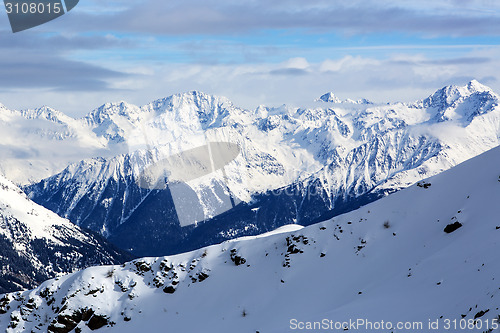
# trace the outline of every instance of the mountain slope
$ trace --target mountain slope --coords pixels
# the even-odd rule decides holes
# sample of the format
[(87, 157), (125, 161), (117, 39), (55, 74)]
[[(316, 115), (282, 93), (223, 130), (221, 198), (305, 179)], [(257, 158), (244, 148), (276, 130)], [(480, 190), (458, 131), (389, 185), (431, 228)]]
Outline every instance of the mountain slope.
[(30, 201), (22, 191), (4, 177), (0, 175), (0, 246), (1, 250), (0, 261), (0, 293), (19, 289), (32, 288), (48, 278), (63, 275), (92, 265), (111, 264), (116, 264), (132, 259), (131, 255), (120, 250), (107, 242), (104, 238), (89, 231), (83, 230), (67, 220), (61, 218), (54, 213)]
[[(236, 237), (262, 233), (290, 223), (308, 225), (349, 210), (448, 169), (500, 144), (500, 119), (499, 96), (475, 80), (463, 87), (445, 87), (426, 99), (412, 104), (399, 103), (386, 105), (320, 102), (313, 108), (295, 108), (284, 106), (277, 108), (260, 107), (253, 112), (237, 108), (226, 99), (195, 92), (175, 95), (138, 108), (124, 103), (104, 105), (85, 118), (99, 136), (129, 144), (130, 153), (112, 158), (85, 160), (66, 168), (63, 172), (24, 188), (33, 200), (80, 225), (101, 233), (118, 245), (139, 255), (162, 255), (182, 252)], [(196, 198), (192, 206), (203, 211), (205, 221), (185, 227), (179, 225), (174, 204), (177, 195), (169, 188), (162, 192), (139, 188), (137, 181), (148, 155), (154, 153), (158, 159), (202, 144), (207, 141), (234, 142), (242, 149), (240, 155), (225, 168), (225, 175), (220, 172), (189, 182)], [(223, 214), (217, 214), (217, 203), (223, 201), (218, 193), (228, 190), (242, 204)]]
[(96, 136), (88, 126), (58, 111), (46, 106), (37, 109), (20, 111), (7, 109), (4, 105), (0, 105), (0, 131), (2, 135), (2, 141), (0, 145), (0, 154), (2, 158), (0, 162), (0, 172), (17, 184), (26, 184), (41, 180), (63, 170), (68, 164), (77, 162), (84, 158), (99, 156), (113, 156), (117, 154), (116, 150), (111, 154), (107, 141)]
[[(498, 281), (500, 275), (498, 241), (500, 234), (500, 148), (495, 148), (452, 169), (356, 210), (325, 222), (304, 228), (282, 229), (273, 234), (234, 240), (188, 253), (169, 257), (139, 259), (121, 266), (95, 267), (54, 280), (49, 280), (34, 290), (5, 295), (0, 302), (0, 327), (14, 333), (35, 330), (54, 332), (80, 331), (119, 332), (155, 331), (192, 332), (210, 331), (225, 332), (285, 332), (319, 322), (334, 330), (336, 323), (364, 320), (380, 327), (382, 320), (386, 323), (382, 331), (404, 331), (396, 326), (399, 322), (412, 326), (407, 330), (420, 332), (459, 331), (461, 325), (474, 325), (478, 331), (498, 331), (500, 289)], [(371, 331), (368, 326), (350, 326), (348, 330)], [(429, 320), (439, 327), (429, 328)]]

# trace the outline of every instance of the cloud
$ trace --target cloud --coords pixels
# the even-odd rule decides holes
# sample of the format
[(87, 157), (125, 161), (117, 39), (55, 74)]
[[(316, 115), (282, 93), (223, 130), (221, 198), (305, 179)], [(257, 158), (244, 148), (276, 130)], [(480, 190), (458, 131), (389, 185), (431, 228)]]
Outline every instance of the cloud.
[(102, 30), (156, 34), (161, 35), (199, 35), (222, 34), (231, 35), (265, 30), (296, 29), (341, 33), (346, 35), (385, 32), (408, 32), (420, 35), (439, 36), (472, 36), (484, 34), (496, 36), (500, 36), (500, 6), (490, 1), (488, 7), (484, 1), (470, 1), (466, 2), (446, 1), (442, 2), (420, 1), (416, 4), (399, 1), (371, 1), (291, 0), (277, 0), (273, 1), (255, 0), (231, 1), (209, 0), (163, 1), (147, 0), (139, 2), (126, 1), (121, 4), (119, 11), (109, 10), (108, 14), (103, 10), (75, 12), (71, 20), (66, 20), (64, 24), (71, 24), (74, 31), (89, 30)]
[(296, 76), (300, 76), (308, 74), (308, 71), (303, 69), (295, 68), (280, 68), (282, 69), (271, 70), (269, 73), (272, 75), (277, 75)]
[(403, 64), (410, 65), (473, 65), (486, 64), (492, 61), (492, 59), (485, 57), (461, 57), (459, 58), (436, 59), (430, 60), (413, 60), (409, 59), (405, 60), (397, 60), (393, 61), (394, 64), (405, 65)]
[(326, 73), (345, 72), (354, 69), (355, 71), (368, 66), (370, 67), (379, 66), (381, 62), (377, 59), (369, 58), (358, 56), (354, 57), (354, 56), (349, 55), (337, 60), (327, 59), (321, 63), (319, 68), (320, 72)]
[(67, 60), (58, 56), (37, 55), (33, 57), (32, 55), (24, 55), (12, 52), (3, 52), (0, 56), (0, 62), (3, 64), (0, 67), (0, 88), (11, 90), (14, 89), (40, 88), (42, 89), (46, 88), (68, 91), (97, 91), (105, 89), (112, 89), (107, 80), (121, 78), (127, 75), (126, 74), (82, 62)]
[(281, 68), (274, 69), (267, 72), (272, 75), (298, 76), (305, 75), (309, 73), (308, 69), (310, 65), (306, 58), (300, 57), (292, 58), (287, 60), (280, 65)]
[[(313, 100), (326, 91), (333, 91), (341, 98), (366, 98), (376, 101), (400, 99), (409, 101), (423, 97), (446, 84), (462, 84), (473, 78), (490, 82), (499, 91), (500, 50), (494, 45), (500, 36), (500, 3), (483, 0), (406, 1), (394, 0), (276, 0), (272, 1), (254, 0), (229, 1), (212, 0), (158, 1), (112, 0), (108, 1), (84, 0), (67, 15), (34, 29), (17, 34), (0, 30), (0, 101), (15, 108), (32, 107), (49, 104), (65, 112), (82, 115), (98, 105), (109, 101), (126, 100), (135, 104), (143, 104), (171, 94), (195, 89), (226, 96), (243, 106), (251, 108), (261, 103), (279, 105), (286, 102), (301, 103)], [(6, 16), (0, 19), (8, 27)]]
[(297, 57), (295, 58), (291, 58), (285, 61), (283, 65), (287, 68), (294, 69), (306, 69), (310, 66), (308, 60), (302, 57)]
[[(424, 56), (405, 55), (409, 61), (403, 61), (405, 54), (398, 54), (399, 63), (395, 64), (393, 58), (383, 59), (374, 59), (370, 57), (345, 57), (338, 59), (329, 59), (319, 62), (303, 62), (304, 68), (287, 67), (286, 64), (293, 64), (297, 61), (293, 59), (279, 63), (243, 64), (164, 64), (155, 66), (153, 71), (131, 68), (132, 73), (142, 71), (142, 75), (119, 80), (121, 90), (105, 90), (98, 92), (61, 92), (53, 91), (49, 94), (36, 90), (27, 94), (0, 94), (0, 101), (8, 106), (18, 108), (17, 103), (30, 101), (31, 106), (47, 104), (68, 113), (81, 116), (103, 103), (122, 100), (139, 105), (183, 91), (198, 90), (211, 94), (226, 96), (238, 106), (253, 109), (261, 104), (276, 106), (286, 103), (298, 106), (308, 105), (326, 91), (332, 91), (341, 99), (350, 98), (354, 100), (364, 98), (377, 102), (399, 101), (410, 102), (427, 97), (442, 86), (454, 84), (462, 85), (473, 79), (489, 85), (496, 91), (500, 92), (499, 76), (493, 73), (500, 73), (500, 52), (500, 48), (486, 57), (492, 61), (477, 64), (473, 61), (469, 64), (464, 61), (458, 64), (453, 57), (436, 62)], [(480, 58), (484, 55), (469, 54), (466, 58)], [(331, 70), (331, 64), (337, 64), (336, 70)], [(20, 98), (28, 94), (30, 98)]]
[(62, 33), (53, 33), (47, 34), (35, 30), (22, 34), (14, 34), (9, 31), (0, 31), (0, 50), (14, 51), (29, 50), (39, 53), (42, 52), (48, 52), (50, 53), (68, 51), (82, 50), (111, 49), (135, 47), (134, 43), (129, 38), (118, 38), (109, 34), (88, 36), (77, 34), (67, 34), (63, 31)]
[(0, 76), (0, 89), (11, 91), (17, 89), (28, 89), (33, 88), (62, 90), (67, 91), (98, 91), (112, 89), (112, 85), (108, 81), (125, 78), (127, 74), (68, 56), (83, 50), (90, 52), (109, 50), (116, 48), (123, 48), (133, 44), (127, 39), (118, 39), (108, 35), (92, 37), (88, 36), (57, 34), (46, 35), (39, 32), (31, 32), (24, 35), (19, 35), (8, 32), (0, 32)]

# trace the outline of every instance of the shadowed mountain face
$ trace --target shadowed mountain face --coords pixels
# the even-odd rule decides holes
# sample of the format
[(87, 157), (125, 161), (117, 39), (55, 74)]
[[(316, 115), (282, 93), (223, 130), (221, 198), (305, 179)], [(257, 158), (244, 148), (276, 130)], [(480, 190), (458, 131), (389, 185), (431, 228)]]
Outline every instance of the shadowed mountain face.
[(0, 293), (23, 289), (32, 288), (49, 278), (73, 272), (93, 265), (118, 264), (131, 259), (133, 256), (117, 248), (101, 236), (88, 230), (84, 230), (50, 211), (30, 201), (22, 191), (2, 176), (0, 177)]
[[(160, 255), (176, 253), (240, 236), (253, 235), (290, 223), (308, 225), (350, 210), (385, 195), (406, 187), (426, 177), (437, 174), (500, 144), (500, 112), (498, 95), (476, 81), (462, 87), (445, 87), (426, 99), (412, 104), (395, 103), (381, 105), (322, 99), (312, 108), (272, 108), (260, 107), (253, 112), (237, 108), (226, 99), (193, 92), (171, 96), (139, 108), (125, 103), (103, 105), (81, 120), (89, 131), (109, 147), (128, 146), (128, 153), (109, 158), (87, 159), (69, 166), (60, 173), (24, 188), (30, 198), (76, 224), (98, 232), (119, 246), (139, 255)], [(177, 192), (171, 184), (163, 190), (138, 187), (141, 173), (150, 158), (156, 161), (213, 141), (235, 143), (242, 152), (223, 168), (209, 175), (189, 180), (186, 184), (191, 190)], [(178, 219), (192, 210), (201, 215), (203, 222), (187, 225)], [(227, 211), (219, 208), (229, 196), (239, 205)]]

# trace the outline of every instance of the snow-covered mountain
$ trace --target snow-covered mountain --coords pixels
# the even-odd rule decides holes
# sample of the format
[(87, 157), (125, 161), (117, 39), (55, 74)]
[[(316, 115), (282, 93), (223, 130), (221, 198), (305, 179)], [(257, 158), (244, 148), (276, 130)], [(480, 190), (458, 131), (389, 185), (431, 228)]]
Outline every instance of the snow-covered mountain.
[[(299, 108), (284, 106), (278, 108), (258, 107), (254, 112), (238, 108), (225, 98), (194, 92), (176, 95), (139, 107), (123, 103), (107, 104), (95, 110), (82, 120), (100, 140), (128, 145), (129, 153), (110, 158), (88, 159), (69, 166), (58, 174), (25, 188), (33, 200), (80, 225), (101, 233), (120, 246), (142, 256), (176, 253), (240, 236), (262, 233), (290, 223), (305, 225), (320, 221), (410, 185), (426, 177), (432, 176), (500, 144), (500, 119), (499, 96), (475, 80), (462, 87), (445, 87), (426, 99), (410, 104), (400, 103), (384, 105), (318, 102), (314, 108)], [(208, 141), (234, 142), (242, 149), (240, 155), (225, 168), (225, 174), (218, 172), (189, 183), (205, 217), (206, 222), (184, 227), (179, 226), (171, 192), (139, 188), (137, 179), (148, 156), (153, 155), (158, 159), (202, 144)], [(214, 206), (223, 201), (220, 194), (228, 191), (241, 202), (237, 207), (221, 215), (214, 214)]]
[(450, 86), (445, 87), (439, 90), (418, 104), (430, 109), (432, 116), (432, 120), (440, 122), (448, 120), (452, 120), (460, 122), (466, 125), (470, 123), (476, 116), (481, 115), (488, 112), (491, 108), (496, 106), (498, 100), (496, 99), (497, 95), (491, 91), (491, 89), (474, 80), (464, 87)]
[(110, 244), (102, 237), (92, 232), (86, 231), (29, 200), (23, 191), (0, 175), (0, 292), (5, 292), (21, 289), (32, 288), (48, 278), (59, 276), (93, 265), (110, 264), (118, 264), (132, 258), (132, 256)]
[[(113, 156), (119, 153), (115, 146), (109, 147), (106, 140), (95, 135), (90, 127), (86, 126), (83, 121), (74, 119), (58, 111), (46, 106), (32, 110), (17, 111), (8, 109), (0, 104), (0, 131), (2, 135), (2, 141), (0, 145), (0, 172), (10, 180), (18, 184), (26, 184), (43, 179), (63, 170), (68, 164), (77, 162), (84, 158), (100, 156)], [(125, 148), (122, 152), (127, 152)]]
[(362, 104), (374, 104), (374, 103), (364, 98), (356, 100), (348, 99), (347, 99), (343, 101), (336, 96), (333, 92), (329, 92), (329, 93), (324, 94), (315, 101), (320, 102), (334, 103), (337, 104), (341, 103)]
[(500, 148), (495, 148), (449, 170), (351, 212), (309, 227), (289, 226), (270, 234), (234, 240), (176, 256), (138, 259), (121, 266), (94, 267), (44, 283), (34, 290), (4, 295), (0, 300), (0, 328), (10, 332), (48, 331), (53, 332), (136, 332), (141, 331), (204, 332), (287, 332), (302, 328), (332, 330), (347, 330), (395, 332), (405, 331), (424, 332), (472, 330), (498, 332), (500, 290), (498, 280), (500, 273), (498, 243), (500, 232)]

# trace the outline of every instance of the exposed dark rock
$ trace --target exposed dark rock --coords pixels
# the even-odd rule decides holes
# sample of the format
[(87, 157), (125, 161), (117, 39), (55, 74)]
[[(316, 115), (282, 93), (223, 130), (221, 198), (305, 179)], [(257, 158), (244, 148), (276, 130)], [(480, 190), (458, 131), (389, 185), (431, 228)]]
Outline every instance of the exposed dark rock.
[(450, 233), (453, 232), (463, 226), (462, 225), (460, 222), (457, 221), (451, 224), (449, 224), (444, 228), (444, 232), (446, 233)]
[(137, 273), (140, 275), (144, 275), (144, 273), (150, 271), (151, 269), (150, 265), (148, 263), (141, 261), (135, 261), (134, 263), (137, 269)]
[(482, 310), (475, 314), (474, 319), (475, 319), (479, 318), (483, 316), (488, 312), (489, 312), (489, 309), (488, 309), (484, 311)]
[(428, 183), (424, 181), (420, 181), (422, 182), (418, 182), (417, 185), (418, 187), (422, 187), (426, 189), (430, 187), (431, 185), (431, 183)]
[(163, 290), (165, 293), (172, 294), (176, 291), (175, 287), (171, 286), (168, 286), (163, 289)]
[(48, 330), (49, 332), (60, 333), (67, 333), (71, 331), (82, 321), (87, 321), (91, 318), (94, 313), (95, 312), (91, 309), (86, 308), (84, 309), (77, 310), (72, 313), (68, 314), (61, 314), (49, 325)]
[(237, 266), (241, 265), (246, 263), (246, 259), (238, 255), (237, 256), (237, 251), (236, 249), (232, 249), (230, 255), (230, 257), (234, 264)]
[(109, 318), (103, 315), (93, 315), (89, 321), (88, 320), (87, 326), (92, 330), (96, 330), (106, 325), (110, 324), (109, 319)]
[(208, 278), (209, 276), (209, 275), (203, 272), (200, 272), (198, 275), (198, 281), (201, 282)]

